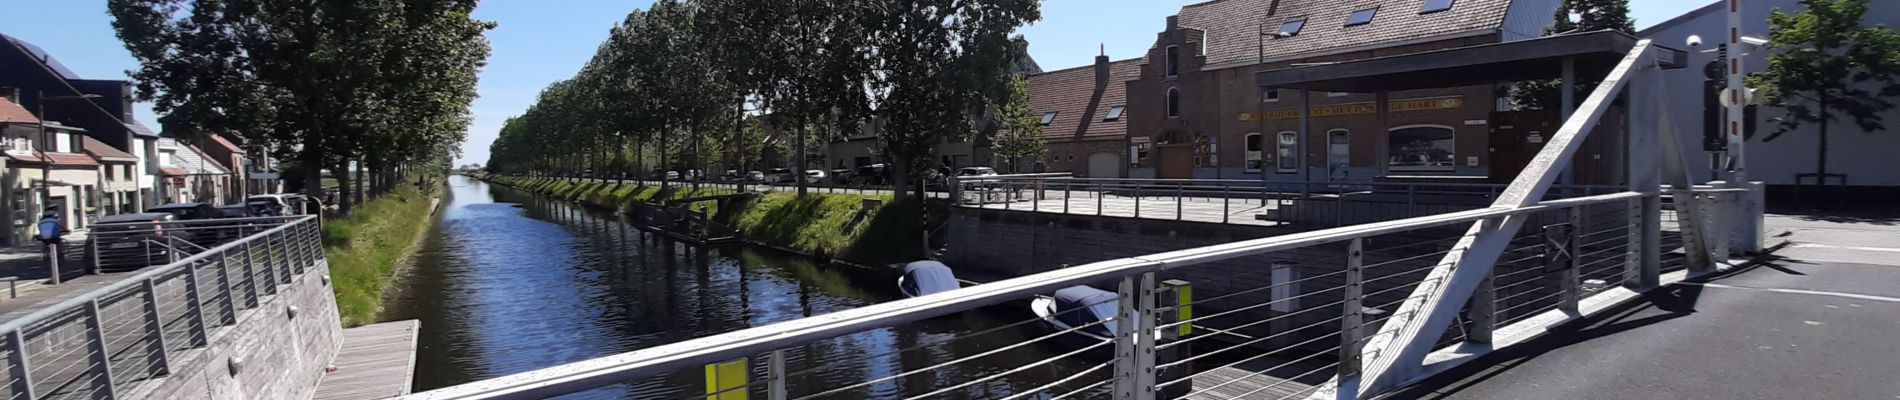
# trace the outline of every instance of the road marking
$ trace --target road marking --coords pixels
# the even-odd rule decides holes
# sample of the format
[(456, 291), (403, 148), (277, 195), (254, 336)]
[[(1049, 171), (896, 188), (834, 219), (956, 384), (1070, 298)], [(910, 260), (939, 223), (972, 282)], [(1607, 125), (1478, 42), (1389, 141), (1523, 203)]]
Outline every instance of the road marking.
[(1829, 296), (1896, 303), (1900, 303), (1900, 298), (1849, 293), (1796, 289), (1764, 288), (1728, 285), (1712, 283), (1678, 282), (1679, 285), (1694, 285), (1706, 287), (1721, 288), (1754, 290), (1798, 294), (1803, 294)]
[(1823, 244), (1805, 243), (1796, 243), (1791, 247), (1800, 248), (1816, 248), (1823, 249), (1850, 250), (1867, 251), (1900, 253), (1900, 248), (1871, 247), (1857, 246), (1840, 246)]

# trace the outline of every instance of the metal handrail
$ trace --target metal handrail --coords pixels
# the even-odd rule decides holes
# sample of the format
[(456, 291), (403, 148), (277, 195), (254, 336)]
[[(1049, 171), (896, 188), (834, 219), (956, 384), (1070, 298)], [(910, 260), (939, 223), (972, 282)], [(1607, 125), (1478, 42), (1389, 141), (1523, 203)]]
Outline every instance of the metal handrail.
[(574, 392), (809, 343), (823, 339), (907, 323), (1022, 298), (1070, 286), (1234, 258), (1341, 242), (1381, 235), (1521, 215), (1556, 209), (1622, 202), (1650, 195), (1637, 192), (1620, 193), (1547, 201), (1520, 208), (1487, 208), (1320, 230), (1092, 263), (934, 294), (784, 322), (525, 372), (411, 395), (417, 399), (539, 398)]
[(199, 253), (162, 266), (148, 268), (133, 276), (87, 292), (13, 320), (0, 323), (0, 334), (19, 330), (38, 322), (86, 307), (93, 302), (112, 294), (139, 285), (143, 285), (145, 281), (175, 273), (205, 259), (218, 252), (232, 250), (259, 238), (283, 232), (305, 221), (316, 219), (313, 215), (298, 216), (294, 221), (211, 248)]

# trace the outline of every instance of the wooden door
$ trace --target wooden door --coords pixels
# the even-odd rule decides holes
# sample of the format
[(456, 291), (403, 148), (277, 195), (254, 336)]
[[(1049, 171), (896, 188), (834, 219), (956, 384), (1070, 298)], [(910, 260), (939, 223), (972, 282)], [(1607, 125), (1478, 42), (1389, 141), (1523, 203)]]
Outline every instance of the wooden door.
[(1176, 146), (1157, 146), (1159, 158), (1157, 165), (1157, 178), (1164, 179), (1192, 179), (1193, 155), (1193, 147), (1185, 145)]
[(1498, 183), (1509, 183), (1524, 169), (1556, 131), (1558, 126), (1556, 113), (1541, 111), (1494, 112), (1490, 120), (1489, 153), (1489, 180)]

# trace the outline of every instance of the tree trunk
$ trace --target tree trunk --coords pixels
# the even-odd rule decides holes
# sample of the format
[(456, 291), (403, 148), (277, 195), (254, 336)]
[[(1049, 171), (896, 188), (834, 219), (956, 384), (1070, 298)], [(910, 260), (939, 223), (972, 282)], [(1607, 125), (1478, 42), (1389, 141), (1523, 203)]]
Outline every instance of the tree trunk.
[(911, 182), (911, 170), (910, 159), (905, 156), (893, 154), (891, 158), (891, 162), (888, 166), (892, 180), (892, 192), (894, 204), (904, 204), (909, 196), (908, 186)]
[(791, 158), (793, 163), (793, 167), (790, 172), (795, 183), (797, 197), (803, 197), (807, 195), (807, 189), (803, 169), (805, 164), (807, 135), (808, 128), (804, 126), (797, 127), (797, 141), (795, 144), (795, 154)]
[(353, 185), (348, 172), (349, 168), (346, 160), (336, 165), (331, 168), (332, 174), (339, 184), (339, 195), (337, 201), (340, 214), (347, 215), (351, 212), (353, 204)]
[(1826, 90), (1820, 90), (1818, 98), (1818, 109), (1820, 113), (1819, 130), (1819, 151), (1817, 161), (1817, 177), (1819, 186), (1824, 187), (1827, 185), (1828, 133), (1828, 103), (1829, 97)]

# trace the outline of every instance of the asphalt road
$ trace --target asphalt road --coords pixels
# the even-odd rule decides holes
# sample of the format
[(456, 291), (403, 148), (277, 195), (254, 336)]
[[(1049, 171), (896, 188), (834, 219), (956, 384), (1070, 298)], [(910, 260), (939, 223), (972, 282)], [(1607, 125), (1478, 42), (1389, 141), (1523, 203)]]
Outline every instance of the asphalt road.
[(1771, 229), (1789, 232), (1789, 243), (1763, 264), (1692, 282), (1679, 283), (1527, 343), (1499, 351), (1384, 398), (1405, 399), (1900, 399), (1900, 318), (1900, 236), (1900, 228), (1891, 221), (1770, 220)]

